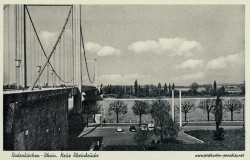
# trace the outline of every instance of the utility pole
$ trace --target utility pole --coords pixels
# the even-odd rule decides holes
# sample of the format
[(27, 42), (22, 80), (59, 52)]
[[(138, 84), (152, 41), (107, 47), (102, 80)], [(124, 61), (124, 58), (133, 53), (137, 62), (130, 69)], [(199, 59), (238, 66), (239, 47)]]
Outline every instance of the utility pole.
[(96, 96), (98, 92), (97, 81), (97, 59), (95, 59), (95, 80), (96, 92)]
[(180, 116), (179, 114), (180, 120), (180, 127), (182, 127), (182, 115), (181, 108), (182, 110), (181, 97), (181, 90), (179, 90), (179, 94), (180, 102), (179, 110), (180, 114), (179, 112)]
[(174, 90), (172, 88), (172, 117), (174, 122), (175, 120), (175, 113), (174, 110), (175, 112), (174, 101)]

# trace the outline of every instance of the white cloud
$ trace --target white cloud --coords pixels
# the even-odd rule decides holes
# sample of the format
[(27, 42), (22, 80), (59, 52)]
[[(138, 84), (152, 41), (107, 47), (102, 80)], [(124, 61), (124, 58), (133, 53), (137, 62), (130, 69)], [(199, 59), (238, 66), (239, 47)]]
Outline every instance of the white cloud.
[(228, 69), (228, 67), (231, 67), (240, 65), (244, 65), (244, 52), (241, 52), (239, 53), (226, 56), (222, 56), (216, 59), (213, 59), (208, 62), (205, 67), (205, 69), (210, 70), (215, 70)]
[(99, 44), (91, 42), (87, 42), (84, 47), (86, 48), (84, 49), (88, 52), (94, 52), (95, 53), (99, 51), (100, 49), (101, 51), (102, 46)]
[(176, 37), (178, 38), (160, 38), (157, 43), (157, 41), (151, 40), (145, 41), (141, 41), (133, 43), (128, 46), (128, 50), (130, 50), (137, 54), (145, 53), (149, 52), (158, 54), (162, 54), (165, 53), (170, 55), (171, 56), (175, 56), (179, 55), (180, 56), (185, 55), (183, 56), (189, 57), (194, 56), (194, 53), (199, 52), (203, 52), (200, 42), (194, 41), (190, 41), (184, 38), (180, 38)]
[(132, 50), (134, 52), (138, 54), (148, 52), (159, 53), (159, 49), (160, 49), (159, 43), (156, 43), (158, 42), (151, 40), (147, 40), (149, 41), (143, 41), (145, 42), (140, 41), (132, 44), (128, 46), (128, 50)]
[(118, 49), (108, 46), (103, 46), (97, 43), (89, 42), (85, 44), (85, 50), (88, 52), (96, 53), (99, 56), (104, 56), (119, 55), (117, 56), (121, 55), (121, 51)]
[(121, 51), (112, 47), (107, 46), (103, 46), (105, 47), (101, 48), (101, 50), (97, 52), (97, 55), (102, 56), (119, 55), (117, 56), (121, 55)]
[(188, 68), (192, 69), (197, 68), (202, 68), (204, 65), (204, 60), (192, 59), (190, 59), (178, 65), (176, 65), (176, 68), (180, 69), (184, 69)]
[(48, 48), (50, 46), (54, 46), (55, 43), (57, 39), (56, 40), (57, 36), (56, 38), (57, 33), (53, 32), (46, 31), (42, 31), (40, 34), (40, 38), (43, 44), (44, 44), (44, 48)]

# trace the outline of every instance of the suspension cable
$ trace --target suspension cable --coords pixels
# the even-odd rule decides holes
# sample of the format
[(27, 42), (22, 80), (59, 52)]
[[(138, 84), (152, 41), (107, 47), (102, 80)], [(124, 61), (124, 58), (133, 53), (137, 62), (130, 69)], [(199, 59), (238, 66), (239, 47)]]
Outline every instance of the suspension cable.
[[(28, 15), (32, 25), (33, 29), (34, 30), (39, 43), (46, 58), (48, 59), (48, 58), (42, 45), (39, 37), (36, 30), (32, 20), (31, 16), (29, 12), (28, 7), (25, 7), (27, 11)], [(59, 76), (54, 68), (50, 62), (51, 61), (46, 62), (50, 64), (48, 65), (50, 65), (52, 70), (53, 70), (55, 74), (59, 79), (65, 83), (70, 83), (73, 79), (73, 77), (70, 81), (66, 81), (62, 80), (60, 76)], [(53, 50), (55, 49), (58, 43), (58, 40), (57, 43), (54, 45)], [(67, 20), (71, 12), (72, 8), (71, 6), (71, 8), (68, 15)], [(65, 27), (67, 21), (66, 21), (63, 27), (63, 31)], [(62, 34), (62, 31), (60, 35), (59, 38)], [(42, 70), (41, 72), (43, 72)]]
[(90, 83), (93, 83), (95, 79), (95, 74), (94, 72), (93, 80), (91, 81), (89, 73), (87, 61), (86, 56), (84, 44), (82, 30), (82, 28), (80, 24), (80, 29), (81, 35), (80, 33), (83, 48), (85, 63), (86, 67), (88, 76)]

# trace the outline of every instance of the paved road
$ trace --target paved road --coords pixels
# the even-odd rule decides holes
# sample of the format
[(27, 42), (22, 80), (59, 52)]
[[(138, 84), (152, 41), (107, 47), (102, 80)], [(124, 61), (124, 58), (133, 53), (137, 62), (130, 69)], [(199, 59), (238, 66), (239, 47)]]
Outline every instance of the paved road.
[[(125, 126), (121, 127), (125, 130), (122, 132), (116, 132), (116, 128), (118, 127), (112, 126), (108, 126), (104, 127), (98, 127), (94, 129), (89, 127), (89, 128), (83, 131), (83, 133), (78, 137), (103, 137), (102, 145), (136, 145), (135, 140), (134, 142), (133, 138), (136, 133), (134, 132), (130, 132), (128, 126)], [(193, 144), (194, 143), (201, 143), (201, 142), (193, 138), (179, 132), (177, 136), (177, 140), (180, 140), (184, 142), (185, 143)], [(147, 143), (150, 144), (150, 141), (153, 139), (149, 139)], [(161, 137), (155, 137), (154, 135), (154, 139), (158, 138), (159, 139)]]

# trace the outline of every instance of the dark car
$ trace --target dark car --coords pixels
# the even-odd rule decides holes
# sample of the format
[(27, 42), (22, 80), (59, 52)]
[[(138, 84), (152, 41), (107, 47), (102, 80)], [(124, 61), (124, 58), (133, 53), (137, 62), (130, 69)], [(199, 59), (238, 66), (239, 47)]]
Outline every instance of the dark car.
[(134, 126), (130, 126), (129, 131), (132, 132), (136, 132), (136, 127)]

